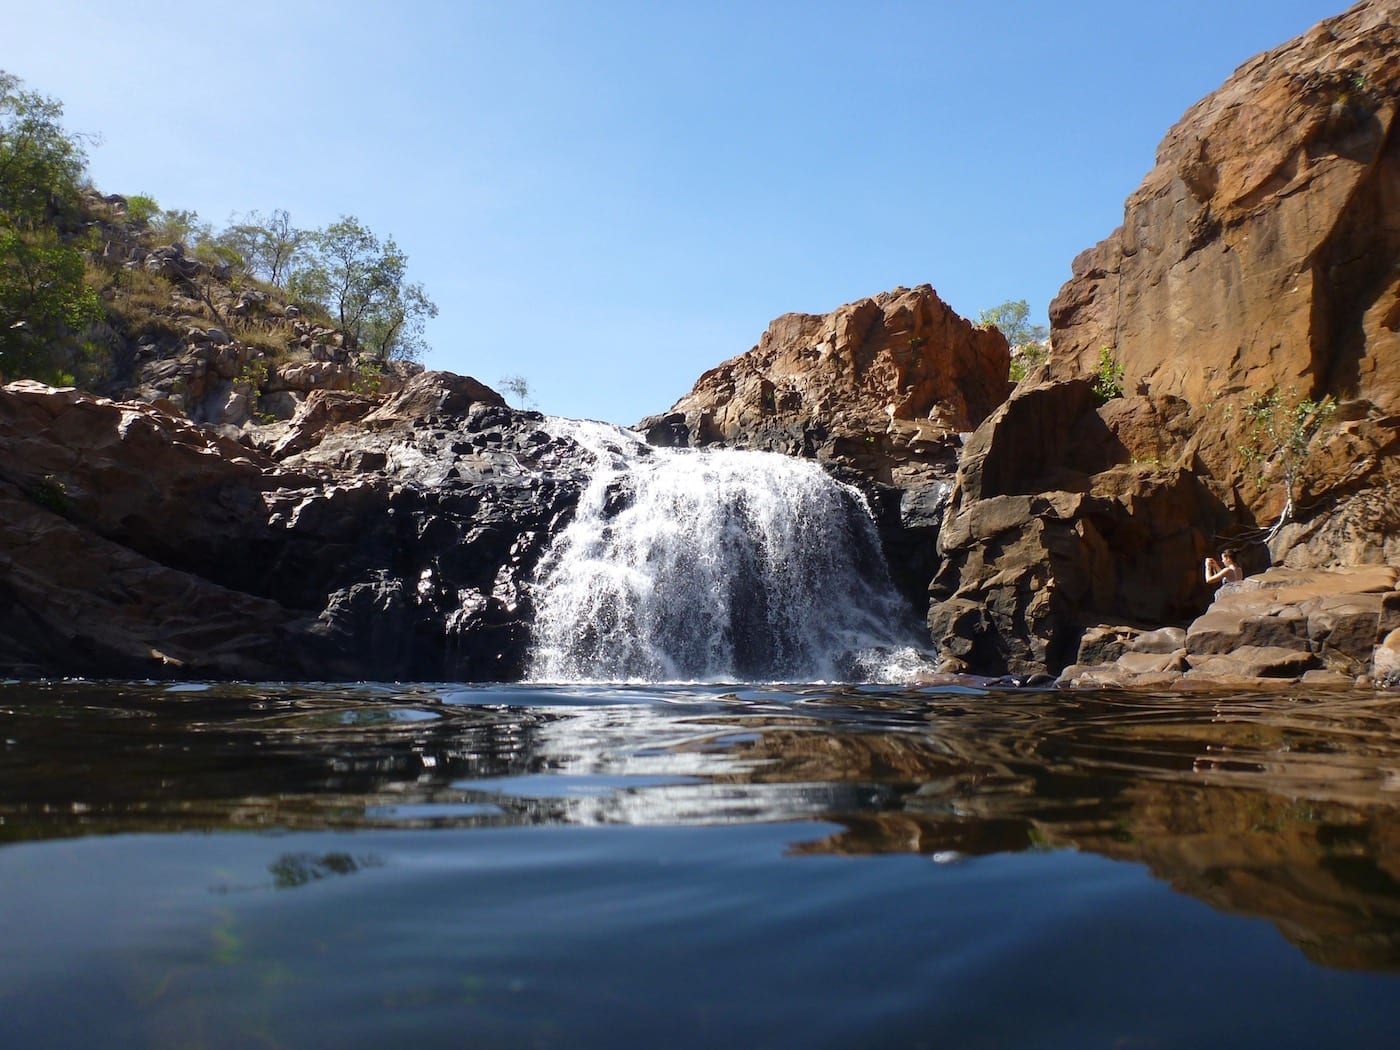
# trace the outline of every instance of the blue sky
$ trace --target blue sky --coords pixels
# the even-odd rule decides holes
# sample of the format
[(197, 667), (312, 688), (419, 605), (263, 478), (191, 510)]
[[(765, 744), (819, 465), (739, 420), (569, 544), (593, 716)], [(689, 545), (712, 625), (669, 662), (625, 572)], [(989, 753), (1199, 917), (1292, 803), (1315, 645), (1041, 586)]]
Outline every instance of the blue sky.
[(323, 2), (244, 0), (234, 5), (100, 0), (8, 1), (0, 11), (0, 66), (65, 105), (67, 128), (100, 135), (88, 167), (104, 192), (143, 193), (221, 226), (235, 213), (283, 208), (304, 228), (352, 214), (408, 252), (410, 273), (440, 306), (426, 363), (496, 384), (506, 374), (525, 376), (542, 411), (626, 423), (667, 408), (706, 370), (753, 345), (772, 318), (788, 311), (820, 312), (899, 285), (929, 284), (966, 317), (1006, 300), (1025, 298), (1042, 321), (1076, 254), (1111, 232), (1169, 126), (1246, 60), (1346, 7), (1313, 0), (1183, 0), (1177, 3), (897, 2)]

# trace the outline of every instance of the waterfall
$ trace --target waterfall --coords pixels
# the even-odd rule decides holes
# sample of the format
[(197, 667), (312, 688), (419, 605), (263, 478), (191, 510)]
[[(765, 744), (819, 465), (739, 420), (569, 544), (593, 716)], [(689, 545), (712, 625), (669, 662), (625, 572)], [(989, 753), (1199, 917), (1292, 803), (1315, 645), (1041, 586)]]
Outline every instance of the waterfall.
[(550, 426), (588, 450), (594, 465), (573, 521), (554, 538), (542, 561), (534, 585), (536, 611), (530, 677), (539, 681), (817, 681), (908, 678), (910, 665), (929, 670), (913, 648), (910, 614), (889, 580), (868, 508), (858, 491), (835, 481), (813, 462), (762, 452), (652, 448), (633, 432), (603, 424), (555, 419)]

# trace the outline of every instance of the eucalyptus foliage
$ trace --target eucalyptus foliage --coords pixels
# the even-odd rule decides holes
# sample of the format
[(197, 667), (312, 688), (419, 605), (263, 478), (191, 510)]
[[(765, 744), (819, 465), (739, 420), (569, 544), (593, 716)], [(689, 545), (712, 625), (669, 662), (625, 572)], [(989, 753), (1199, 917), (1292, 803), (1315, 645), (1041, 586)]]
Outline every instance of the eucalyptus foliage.
[(342, 216), (335, 224), (308, 233), (301, 263), (292, 273), (287, 286), (293, 295), (312, 301), (325, 308), (353, 344), (381, 359), (418, 359), (426, 347), (422, 334), (427, 320), (437, 315), (437, 308), (420, 284), (405, 281), (407, 258), (392, 238), (382, 241), (354, 216)]
[(1238, 447), (1239, 454), (1252, 473), (1256, 487), (1262, 490), (1272, 480), (1284, 486), (1285, 507), (1269, 538), (1291, 518), (1301, 491), (1301, 483), (1312, 452), (1314, 440), (1336, 413), (1337, 404), (1331, 395), (1319, 399), (1300, 397), (1295, 390), (1281, 391), (1276, 388), (1243, 404), (1240, 414), (1245, 424), (1245, 439)]
[(82, 356), (80, 347), (71, 337), (85, 325), (103, 316), (100, 301), (84, 280), (84, 263), (80, 249), (60, 238), (55, 221), (73, 211), (86, 159), (80, 140), (63, 130), (61, 103), (21, 88), (21, 80), (0, 70), (0, 377), (22, 376), (69, 383)]

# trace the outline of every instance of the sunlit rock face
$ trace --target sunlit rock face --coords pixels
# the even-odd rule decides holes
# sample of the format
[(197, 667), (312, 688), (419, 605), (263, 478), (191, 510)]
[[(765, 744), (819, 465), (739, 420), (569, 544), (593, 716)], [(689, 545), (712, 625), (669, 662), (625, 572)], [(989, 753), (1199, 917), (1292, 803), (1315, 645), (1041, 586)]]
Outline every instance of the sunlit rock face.
[(511, 411), (495, 392), (466, 377), (426, 372), (389, 400), (318, 391), (290, 423), (262, 433), (263, 450), (247, 447), (150, 405), (118, 403), (23, 382), (0, 391), (0, 673), (320, 678), (501, 679), (519, 676), (524, 663), (532, 609), (526, 585), (552, 528), (571, 511), (585, 476), (574, 445), (543, 431), (539, 414)]
[(997, 330), (980, 328), (954, 313), (928, 285), (898, 289), (846, 305), (826, 315), (789, 313), (774, 320), (754, 348), (706, 372), (666, 415), (649, 417), (639, 426), (656, 444), (723, 444), (842, 462), (890, 483), (924, 463), (946, 458), (950, 437), (975, 428), (1006, 395), (1009, 354), (1005, 340)]
[(1037, 383), (1028, 379), (967, 441), (938, 543), (941, 562), (930, 586), (929, 630), (950, 667), (988, 672), (1056, 672), (1074, 660), (1085, 625), (1102, 620), (1163, 623), (1191, 616), (1207, 598), (1199, 569), (1212, 530), (1229, 519), (1218, 497), (1183, 464), (1135, 459), (1132, 446), (1144, 440), (1144, 417), (1157, 419), (1159, 434), (1171, 434), (1170, 420), (1146, 401), (1124, 411), (1119, 398), (1102, 405), (1087, 380)]
[[(1287, 401), (1332, 396), (1342, 404), (1309, 448), (1294, 494), (1296, 521), (1245, 551), (1255, 572), (1276, 561), (1297, 569), (1394, 561), (1400, 554), (1400, 138), (1393, 129), (1400, 104), (1400, 2), (1366, 2), (1242, 66), (1221, 89), (1190, 109), (1159, 147), (1156, 165), (1126, 204), (1124, 226), (1074, 261), (1074, 275), (1051, 306), (1052, 352), (1048, 366), (1028, 379), (968, 442), (940, 540), (941, 563), (931, 588), (930, 628), (949, 658), (982, 669), (1058, 670), (1075, 659), (1075, 647), (1090, 624), (1186, 623), (1206, 607), (1200, 560), (1237, 537), (1257, 541), (1283, 513), (1289, 490), (1280, 477), (1240, 452), (1251, 440), (1248, 404), (1275, 390)], [(1121, 368), (1123, 395), (1094, 406), (1087, 392), (1106, 351)]]
[[(1126, 391), (1185, 400), (1198, 418), (1191, 449), (1211, 476), (1238, 487), (1249, 512), (1263, 519), (1275, 517), (1283, 503), (1277, 487), (1255, 488), (1237, 454), (1245, 419), (1239, 407), (1273, 388), (1348, 402), (1352, 463), (1326, 465), (1311, 481), (1315, 496), (1356, 483), (1357, 462), (1372, 453), (1395, 454), (1393, 415), (1400, 410), (1400, 137), (1394, 129), (1400, 102), (1400, 1), (1370, 0), (1243, 64), (1221, 88), (1189, 109), (1159, 146), (1155, 165), (1125, 205), (1123, 226), (1074, 261), (1073, 276), (1051, 306), (1053, 376), (1090, 375), (1106, 347), (1123, 367)], [(1395, 491), (1388, 467), (1362, 463), (1359, 470)], [(1317, 548), (1301, 560), (1320, 565), (1328, 556)], [(1357, 522), (1368, 512), (1341, 509)]]
[(1074, 276), (1051, 307), (1055, 357), (1082, 373), (1093, 370), (1102, 346), (1113, 348), (1126, 368), (1128, 383), (1202, 404), (1232, 391), (1292, 384), (1369, 398), (1385, 408), (1400, 408), (1400, 139), (1393, 132), (1400, 95), (1400, 2), (1372, 0), (1241, 66), (1221, 88), (1191, 108), (1160, 144), (1155, 166), (1126, 204), (1123, 227), (1075, 260)]

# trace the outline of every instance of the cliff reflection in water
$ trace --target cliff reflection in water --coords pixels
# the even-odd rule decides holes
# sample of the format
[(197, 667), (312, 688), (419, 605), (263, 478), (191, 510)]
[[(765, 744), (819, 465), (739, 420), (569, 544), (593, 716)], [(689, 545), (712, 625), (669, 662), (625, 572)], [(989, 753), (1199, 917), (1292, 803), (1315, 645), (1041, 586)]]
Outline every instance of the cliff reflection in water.
[(1386, 694), (1189, 696), (999, 693), (830, 687), (780, 690), (308, 687), (0, 684), (0, 842), (132, 831), (171, 832), (239, 828), (349, 829), (588, 824), (658, 825), (814, 820), (834, 826), (830, 834), (797, 844), (794, 854), (917, 852), (943, 862), (990, 853), (1072, 848), (1141, 863), (1178, 889), (1223, 910), (1267, 918), (1314, 961), (1335, 966), (1400, 970), (1400, 697)]

